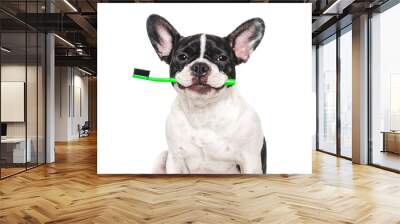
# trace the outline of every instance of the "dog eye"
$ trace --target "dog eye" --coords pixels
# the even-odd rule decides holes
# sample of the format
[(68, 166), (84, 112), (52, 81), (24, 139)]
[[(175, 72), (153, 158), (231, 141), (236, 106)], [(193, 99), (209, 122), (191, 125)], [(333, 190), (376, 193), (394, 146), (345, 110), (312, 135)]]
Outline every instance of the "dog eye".
[(189, 57), (185, 54), (181, 54), (176, 57), (181, 61), (186, 61), (188, 58)]
[(227, 59), (228, 58), (224, 55), (219, 55), (217, 58), (218, 61), (226, 61)]

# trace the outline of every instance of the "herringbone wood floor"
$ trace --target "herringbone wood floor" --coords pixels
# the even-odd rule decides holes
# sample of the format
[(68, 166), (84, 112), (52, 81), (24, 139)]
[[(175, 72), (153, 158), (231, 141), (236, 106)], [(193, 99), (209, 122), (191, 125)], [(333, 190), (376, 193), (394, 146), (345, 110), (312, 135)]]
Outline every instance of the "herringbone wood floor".
[(97, 176), (96, 171), (96, 137), (90, 137), (82, 140), (65, 144), (57, 144), (57, 163), (40, 167), (7, 179), (0, 181), (0, 223), (173, 223), (374, 223), (400, 223), (400, 175), (375, 168), (366, 166), (353, 165), (348, 161), (317, 152), (313, 153), (314, 175), (268, 176), (235, 176), (154, 177), (148, 176)]

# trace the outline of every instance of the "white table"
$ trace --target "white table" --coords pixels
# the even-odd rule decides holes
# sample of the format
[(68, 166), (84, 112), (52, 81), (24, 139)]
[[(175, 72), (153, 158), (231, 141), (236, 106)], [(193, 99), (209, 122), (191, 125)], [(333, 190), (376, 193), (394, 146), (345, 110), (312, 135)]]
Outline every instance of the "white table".
[(13, 146), (13, 163), (20, 163), (31, 162), (31, 145), (32, 143), (30, 138), (26, 138), (27, 142), (26, 153), (25, 155), (25, 138), (4, 138), (6, 139), (1, 139), (1, 144), (6, 146), (9, 147), (10, 145)]

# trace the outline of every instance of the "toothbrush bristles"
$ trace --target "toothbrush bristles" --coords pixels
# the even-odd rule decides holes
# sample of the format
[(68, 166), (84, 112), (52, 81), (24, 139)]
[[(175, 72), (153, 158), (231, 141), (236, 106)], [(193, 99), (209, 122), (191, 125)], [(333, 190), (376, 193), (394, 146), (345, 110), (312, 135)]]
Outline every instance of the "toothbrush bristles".
[(134, 70), (134, 74), (137, 75), (149, 77), (150, 73), (150, 72), (149, 70), (139, 69), (135, 68)]

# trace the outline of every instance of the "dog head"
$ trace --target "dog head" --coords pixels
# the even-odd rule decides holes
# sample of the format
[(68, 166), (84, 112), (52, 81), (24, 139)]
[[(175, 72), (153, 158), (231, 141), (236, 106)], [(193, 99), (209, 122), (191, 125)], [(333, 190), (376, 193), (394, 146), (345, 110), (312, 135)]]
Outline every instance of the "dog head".
[(263, 20), (259, 18), (254, 18), (245, 22), (235, 29), (232, 33), (225, 37), (219, 37), (214, 35), (204, 34), (198, 34), (185, 37), (181, 36), (171, 24), (165, 19), (158, 15), (150, 15), (147, 21), (147, 30), (151, 43), (161, 60), (170, 65), (170, 77), (176, 77), (177, 83), (172, 84), (179, 93), (189, 97), (206, 98), (210, 98), (214, 97), (230, 87), (224, 86), (226, 79), (236, 79), (235, 66), (245, 62), (249, 59), (250, 54), (256, 49), (263, 37), (265, 28)]

